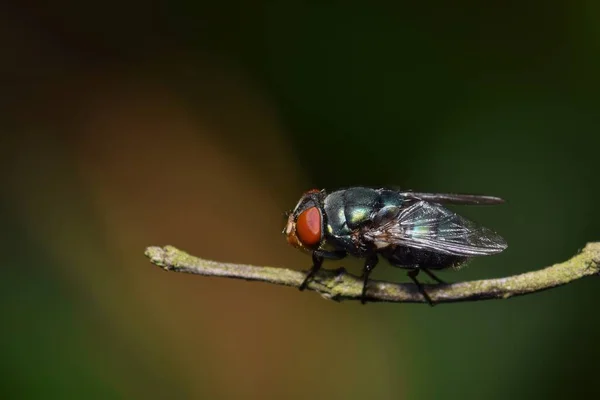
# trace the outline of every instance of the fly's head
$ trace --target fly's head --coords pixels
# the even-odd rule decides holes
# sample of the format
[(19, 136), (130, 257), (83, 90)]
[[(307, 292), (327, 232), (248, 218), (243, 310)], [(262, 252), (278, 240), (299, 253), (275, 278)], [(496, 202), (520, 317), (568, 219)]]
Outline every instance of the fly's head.
[(322, 202), (325, 192), (317, 189), (313, 189), (303, 194), (293, 211), (288, 214), (287, 223), (283, 231), (289, 244), (304, 251), (312, 251), (319, 247), (323, 238), (323, 231), (324, 219), (322, 213)]

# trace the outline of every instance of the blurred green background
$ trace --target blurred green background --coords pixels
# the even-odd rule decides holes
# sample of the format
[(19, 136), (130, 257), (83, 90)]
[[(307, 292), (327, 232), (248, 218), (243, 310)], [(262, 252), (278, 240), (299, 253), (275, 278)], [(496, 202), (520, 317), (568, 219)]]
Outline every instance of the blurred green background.
[[(0, 283), (0, 397), (4, 399), (186, 399), (191, 398), (474, 399), (598, 397), (599, 281), (590, 278), (550, 291), (512, 300), (439, 306), (326, 302), (317, 295), (269, 285), (166, 273), (146, 262), (144, 246), (173, 244), (195, 255), (225, 261), (307, 268), (310, 258), (285, 244), (282, 212), (294, 206), (304, 189), (353, 185), (391, 185), (423, 191), (484, 193), (508, 198), (508, 205), (490, 208), (460, 208), (460, 213), (500, 232), (510, 244), (505, 254), (476, 260), (466, 270), (439, 274), (450, 281), (502, 276), (532, 270), (569, 258), (588, 241), (599, 240), (600, 50), (600, 7), (596, 1), (530, 1), (520, 2), (436, 1), (410, 5), (382, 2), (343, 3), (254, 1), (236, 2), (105, 0), (100, 2), (4, 3), (0, 6), (0, 121), (2, 272)], [(383, 266), (374, 271), (375, 278), (405, 281), (405, 272)], [(339, 263), (359, 273), (359, 261), (345, 260)]]

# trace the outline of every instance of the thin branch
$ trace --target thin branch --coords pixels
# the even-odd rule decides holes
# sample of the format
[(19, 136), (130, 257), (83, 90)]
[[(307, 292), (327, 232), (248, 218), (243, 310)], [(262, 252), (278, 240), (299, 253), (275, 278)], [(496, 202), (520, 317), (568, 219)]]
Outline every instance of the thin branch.
[[(583, 250), (567, 261), (535, 271), (503, 278), (434, 285), (422, 285), (434, 303), (444, 303), (492, 299), (501, 299), (538, 292), (566, 284), (587, 276), (600, 275), (600, 242), (587, 244)], [(281, 268), (216, 262), (195, 257), (171, 246), (163, 247), (148, 247), (145, 252), (150, 261), (168, 271), (182, 272), (207, 276), (225, 277), (253, 281), (260, 281), (280, 285), (299, 287), (305, 276), (305, 272)], [(326, 298), (338, 301), (347, 300), (360, 300), (363, 282), (360, 278), (349, 273), (343, 267), (335, 270), (321, 269), (306, 288), (316, 291)], [(394, 283), (370, 280), (367, 295), (369, 301), (425, 303), (423, 296), (412, 283)]]

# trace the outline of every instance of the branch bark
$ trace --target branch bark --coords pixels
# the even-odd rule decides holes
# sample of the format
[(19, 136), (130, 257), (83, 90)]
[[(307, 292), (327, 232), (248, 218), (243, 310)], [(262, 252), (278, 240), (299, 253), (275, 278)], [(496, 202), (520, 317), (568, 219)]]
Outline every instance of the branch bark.
[[(584, 249), (567, 261), (535, 271), (503, 278), (462, 282), (449, 284), (422, 285), (435, 304), (442, 303), (495, 299), (503, 299), (538, 292), (566, 284), (587, 276), (600, 275), (600, 242), (586, 244)], [(194, 257), (172, 246), (148, 247), (145, 253), (152, 263), (166, 270), (208, 276), (223, 277), (265, 282), (284, 286), (299, 287), (305, 276), (305, 272), (281, 268), (217, 262)], [(321, 269), (310, 282), (307, 289), (314, 290), (326, 298), (337, 301), (348, 300), (360, 300), (363, 281), (358, 277), (349, 273), (343, 268), (333, 270)], [(367, 296), (369, 302), (425, 303), (426, 301), (413, 283), (393, 283), (374, 280), (369, 280)]]

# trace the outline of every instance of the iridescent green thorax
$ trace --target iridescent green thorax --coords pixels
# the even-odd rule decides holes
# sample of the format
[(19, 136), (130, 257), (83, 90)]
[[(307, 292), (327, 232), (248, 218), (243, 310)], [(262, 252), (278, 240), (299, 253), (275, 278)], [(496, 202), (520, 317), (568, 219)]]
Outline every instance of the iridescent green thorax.
[(326, 224), (325, 231), (326, 239), (331, 242), (346, 249), (346, 250), (353, 253), (356, 249), (351, 237), (352, 232), (364, 225), (371, 222), (372, 216), (382, 208), (386, 206), (400, 206), (404, 200), (398, 192), (382, 189), (375, 189), (359, 187), (348, 189), (333, 192), (327, 195), (324, 200), (324, 208)]

